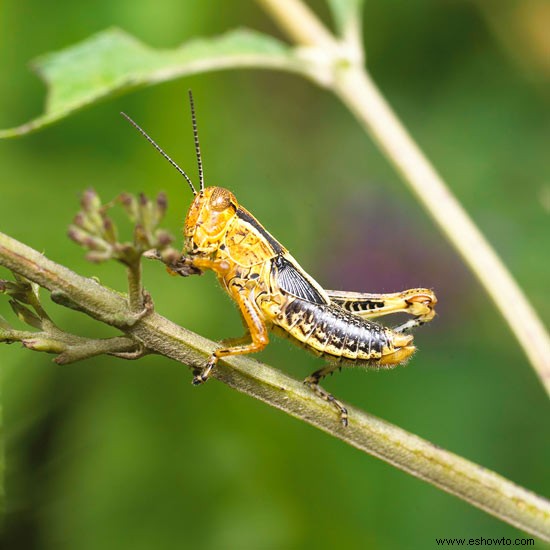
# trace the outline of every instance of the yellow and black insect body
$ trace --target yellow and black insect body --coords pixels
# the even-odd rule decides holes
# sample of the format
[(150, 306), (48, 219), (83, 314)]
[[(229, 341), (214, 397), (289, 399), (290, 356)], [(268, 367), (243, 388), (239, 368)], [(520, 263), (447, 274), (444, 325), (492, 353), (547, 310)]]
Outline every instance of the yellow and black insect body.
[[(198, 193), (190, 179), (137, 124), (130, 120), (141, 132), (184, 176), (195, 196), (184, 223), (184, 255), (182, 261), (192, 272), (214, 271), (223, 287), (238, 306), (246, 331), (244, 336), (226, 347), (221, 347), (214, 352), (205, 367), (194, 376), (193, 383), (200, 384), (206, 381), (217, 362), (221, 357), (258, 352), (268, 344), (268, 330), (284, 335), (310, 351), (328, 360), (329, 364), (306, 378), (305, 382), (321, 397), (333, 403), (339, 412), (342, 423), (347, 426), (347, 410), (318, 384), (322, 378), (344, 364), (389, 368), (403, 363), (414, 353), (413, 336), (404, 332), (431, 320), (434, 316), (435, 295), (430, 289), (414, 289), (392, 294), (370, 294), (324, 290), (298, 263), (289, 253), (260, 223), (254, 216), (238, 203), (233, 193), (222, 187), (204, 187), (204, 181), (193, 101), (190, 93), (192, 118), (200, 181)], [(414, 317), (393, 330), (371, 320), (394, 312), (404, 312)]]

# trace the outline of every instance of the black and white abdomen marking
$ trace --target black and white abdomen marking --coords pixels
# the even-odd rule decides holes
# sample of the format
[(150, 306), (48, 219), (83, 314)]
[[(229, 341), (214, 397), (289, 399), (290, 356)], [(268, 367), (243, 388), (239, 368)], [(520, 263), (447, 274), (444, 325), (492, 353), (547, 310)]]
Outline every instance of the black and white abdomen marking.
[(347, 311), (335, 304), (316, 304), (297, 298), (291, 298), (283, 307), (275, 323), (290, 336), (315, 353), (339, 361), (360, 364), (376, 364), (383, 356), (391, 354), (396, 350), (394, 343), (394, 334), (391, 330), (376, 323), (367, 321)]

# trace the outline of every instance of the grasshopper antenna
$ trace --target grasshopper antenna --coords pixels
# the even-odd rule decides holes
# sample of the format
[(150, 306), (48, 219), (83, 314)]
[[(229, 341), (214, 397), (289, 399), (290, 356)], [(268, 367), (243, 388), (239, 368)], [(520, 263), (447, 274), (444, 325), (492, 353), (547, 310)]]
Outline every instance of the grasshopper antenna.
[(202, 192), (204, 189), (204, 176), (198, 133), (196, 118), (196, 115), (192, 91), (188, 90), (191, 112), (193, 131), (195, 147), (199, 175), (200, 191)]
[[(191, 180), (184, 170), (179, 167), (176, 162), (172, 160), (154, 140), (135, 122), (127, 115), (123, 112), (120, 114), (137, 129), (154, 147), (185, 179), (189, 185), (195, 197), (198, 194)], [(201, 191), (202, 189), (202, 171), (200, 171), (201, 177)]]

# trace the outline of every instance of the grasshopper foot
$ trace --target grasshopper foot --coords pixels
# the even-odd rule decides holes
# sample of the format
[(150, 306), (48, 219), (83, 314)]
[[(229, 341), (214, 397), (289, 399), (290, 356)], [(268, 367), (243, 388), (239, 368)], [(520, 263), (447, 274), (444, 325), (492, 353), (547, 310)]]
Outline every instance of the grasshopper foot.
[(194, 374), (192, 382), (193, 385), (196, 386), (200, 385), (206, 382), (210, 376), (210, 375), (218, 360), (217, 356), (212, 355), (210, 359), (205, 367), (201, 369), (197, 369)]
[(309, 376), (304, 380), (304, 384), (308, 386), (320, 397), (326, 401), (332, 404), (334, 408), (338, 411), (340, 418), (343, 427), (347, 427), (349, 415), (347, 410), (340, 401), (339, 401), (331, 394), (327, 392), (322, 388), (318, 385), (319, 377), (314, 373), (313, 375)]
[(192, 260), (183, 256), (182, 258), (173, 264), (167, 266), (167, 270), (172, 273), (183, 277), (187, 277), (193, 275), (202, 275), (203, 271), (193, 265)]

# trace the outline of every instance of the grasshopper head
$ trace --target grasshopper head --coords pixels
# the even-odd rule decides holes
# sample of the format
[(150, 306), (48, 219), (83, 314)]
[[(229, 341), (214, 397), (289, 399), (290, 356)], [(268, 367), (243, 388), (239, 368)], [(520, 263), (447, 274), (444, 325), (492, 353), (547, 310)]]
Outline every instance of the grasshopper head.
[(208, 253), (213, 252), (218, 248), (220, 240), (227, 230), (229, 225), (235, 216), (238, 207), (238, 203), (234, 195), (229, 190), (219, 187), (207, 187), (197, 194), (187, 214), (184, 226), (185, 247), (188, 252), (197, 252)]
[(220, 241), (234, 217), (238, 207), (237, 199), (229, 190), (219, 187), (205, 187), (203, 170), (192, 91), (189, 91), (189, 96), (196, 155), (199, 175), (200, 185), (198, 192), (186, 172), (177, 165), (145, 131), (127, 115), (121, 113), (155, 148), (186, 180), (195, 198), (187, 214), (184, 227), (185, 249), (190, 253), (211, 254), (220, 246)]

